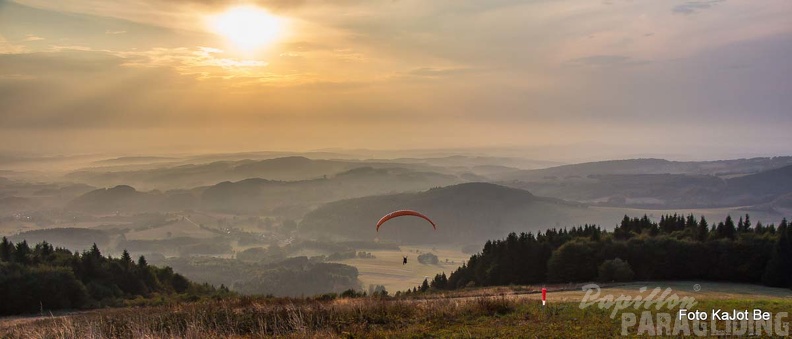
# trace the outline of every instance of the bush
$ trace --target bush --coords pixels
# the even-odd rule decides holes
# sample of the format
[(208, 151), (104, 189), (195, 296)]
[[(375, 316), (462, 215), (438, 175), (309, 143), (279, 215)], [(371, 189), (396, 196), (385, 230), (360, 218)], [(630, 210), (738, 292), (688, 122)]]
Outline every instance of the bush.
[(426, 253), (418, 256), (418, 261), (422, 264), (430, 264), (435, 265), (439, 263), (439, 260), (437, 256), (432, 253)]
[(326, 301), (330, 301), (334, 300), (339, 296), (335, 293), (327, 293), (319, 295), (315, 297), (314, 296), (314, 300)]
[(516, 310), (512, 302), (507, 299), (503, 297), (499, 298), (493, 298), (481, 297), (476, 299), (476, 303), (475, 304), (480, 312), (489, 316), (500, 315), (506, 315)]
[(350, 289), (343, 291), (340, 295), (341, 298), (355, 298), (364, 296), (364, 293), (362, 292), (358, 292), (353, 289)]

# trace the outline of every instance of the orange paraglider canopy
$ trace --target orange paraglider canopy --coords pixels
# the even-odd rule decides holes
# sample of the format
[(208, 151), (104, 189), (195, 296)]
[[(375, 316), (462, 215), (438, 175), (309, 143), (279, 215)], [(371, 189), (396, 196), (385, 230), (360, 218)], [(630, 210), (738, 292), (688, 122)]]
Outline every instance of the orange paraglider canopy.
[(382, 224), (383, 224), (389, 220), (397, 217), (406, 216), (414, 216), (422, 218), (429, 222), (433, 227), (436, 231), (436, 226), (434, 222), (426, 216), (416, 211), (410, 210), (399, 210), (390, 213), (384, 216), (377, 222), (376, 227), (377, 232)]

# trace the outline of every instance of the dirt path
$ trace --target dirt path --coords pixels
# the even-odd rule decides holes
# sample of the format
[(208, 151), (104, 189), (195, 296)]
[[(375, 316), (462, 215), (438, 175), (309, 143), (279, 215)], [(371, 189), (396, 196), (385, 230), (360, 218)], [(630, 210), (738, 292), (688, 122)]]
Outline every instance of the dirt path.
[(103, 311), (100, 309), (96, 310), (78, 311), (65, 311), (49, 312), (49, 314), (43, 315), (9, 316), (11, 317), (0, 317), (0, 333), (2, 333), (5, 329), (16, 326), (31, 323), (39, 320), (64, 318), (76, 315), (89, 314)]

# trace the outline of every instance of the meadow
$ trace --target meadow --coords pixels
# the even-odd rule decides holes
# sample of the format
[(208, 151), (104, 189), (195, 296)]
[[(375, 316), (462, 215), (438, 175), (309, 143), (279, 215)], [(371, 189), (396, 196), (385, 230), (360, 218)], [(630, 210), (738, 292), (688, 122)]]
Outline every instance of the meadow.
[[(357, 267), (359, 274), (359, 279), (364, 287), (371, 285), (382, 285), (392, 294), (398, 291), (404, 291), (420, 285), (424, 279), (431, 280), (437, 274), (444, 272), (448, 275), (468, 259), (470, 255), (462, 253), (458, 248), (445, 247), (439, 246), (435, 247), (427, 246), (401, 246), (399, 250), (369, 250), (375, 258), (358, 258), (342, 260), (337, 262)], [(438, 264), (423, 264), (418, 262), (417, 257), (424, 253), (434, 253), (439, 259)], [(402, 265), (402, 256), (408, 256), (408, 265)]]
[[(476, 289), (444, 294), (430, 293), (404, 298), (381, 298), (373, 297), (343, 298), (330, 295), (312, 298), (282, 298), (240, 297), (192, 303), (179, 303), (149, 307), (98, 310), (76, 314), (0, 320), (0, 336), (12, 338), (161, 338), (248, 337), (275, 336), (287, 338), (416, 338), (439, 337), (446, 338), (562, 337), (571, 338), (612, 337), (622, 334), (621, 312), (631, 312), (625, 309), (612, 318), (610, 309), (595, 307), (579, 308), (583, 293), (578, 286), (550, 286), (548, 306), (542, 306), (538, 286), (514, 286), (485, 289)], [(603, 292), (617, 295), (625, 293), (639, 294), (638, 286), (672, 287), (675, 293), (697, 297), (694, 309), (707, 312), (711, 309), (760, 309), (774, 313), (792, 311), (792, 299), (788, 290), (737, 284), (699, 283), (698, 291), (694, 291), (695, 282), (668, 283), (637, 283), (603, 288)], [(779, 325), (788, 328), (790, 319), (786, 317)], [(729, 325), (719, 320), (715, 326), (722, 328)], [(676, 309), (659, 311), (676, 313)], [(635, 336), (635, 328), (627, 333)], [(651, 308), (653, 316), (659, 310)]]

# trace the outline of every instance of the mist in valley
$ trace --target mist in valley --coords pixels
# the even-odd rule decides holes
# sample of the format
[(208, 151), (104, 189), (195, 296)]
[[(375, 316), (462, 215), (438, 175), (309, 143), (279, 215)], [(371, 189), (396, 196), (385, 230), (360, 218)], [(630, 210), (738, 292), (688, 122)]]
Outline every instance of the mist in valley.
[[(792, 157), (773, 157), (709, 161), (674, 161), (646, 158), (570, 164), (509, 156), (489, 156), (453, 151), (405, 154), (389, 159), (386, 153), (370, 158), (342, 151), (293, 153), (272, 152), (178, 156), (148, 156), (95, 158), (51, 157), (19, 161), (0, 178), (0, 232), (12, 242), (47, 243), (81, 252), (96, 244), (106, 255), (119, 256), (125, 249), (134, 257), (143, 256), (152, 264), (167, 265), (192, 280), (230, 288), (243, 294), (309, 295), (382, 285), (388, 290), (403, 290), (420, 284), (424, 277), (455, 270), (487, 240), (503, 238), (511, 232), (535, 232), (592, 224), (611, 230), (625, 215), (636, 217), (646, 215), (654, 221), (667, 214), (700, 215), (715, 220), (749, 214), (753, 220), (774, 224), (792, 212)], [(380, 217), (399, 208), (424, 212), (439, 225), (435, 231), (419, 218), (396, 218), (377, 232), (373, 226)], [(401, 267), (401, 256), (411, 256), (411, 266)], [(420, 254), (436, 257), (430, 262), (417, 262)]]

